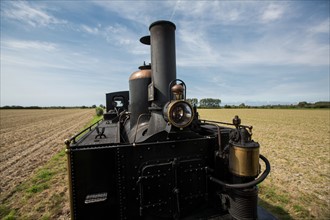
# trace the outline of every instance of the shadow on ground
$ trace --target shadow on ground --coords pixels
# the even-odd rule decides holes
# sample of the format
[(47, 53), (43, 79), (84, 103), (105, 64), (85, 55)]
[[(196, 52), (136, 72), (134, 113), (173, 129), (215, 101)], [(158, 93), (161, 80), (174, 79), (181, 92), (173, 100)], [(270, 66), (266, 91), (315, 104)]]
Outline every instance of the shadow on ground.
[[(273, 205), (259, 198), (259, 206), (260, 206), (272, 214), (276, 219), (283, 220), (293, 220), (294, 218), (286, 211), (281, 207), (279, 206)], [(264, 219), (259, 217), (260, 220), (264, 220)]]

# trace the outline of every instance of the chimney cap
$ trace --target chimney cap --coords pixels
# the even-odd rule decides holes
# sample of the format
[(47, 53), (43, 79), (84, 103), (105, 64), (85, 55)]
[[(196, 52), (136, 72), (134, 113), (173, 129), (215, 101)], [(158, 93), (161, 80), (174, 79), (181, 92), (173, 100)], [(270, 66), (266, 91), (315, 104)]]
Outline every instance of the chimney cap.
[(174, 29), (176, 29), (176, 25), (173, 23), (169, 21), (164, 20), (160, 20), (155, 22), (153, 22), (149, 27), (149, 31), (153, 26), (158, 25), (167, 25), (165, 24), (170, 25), (174, 27)]

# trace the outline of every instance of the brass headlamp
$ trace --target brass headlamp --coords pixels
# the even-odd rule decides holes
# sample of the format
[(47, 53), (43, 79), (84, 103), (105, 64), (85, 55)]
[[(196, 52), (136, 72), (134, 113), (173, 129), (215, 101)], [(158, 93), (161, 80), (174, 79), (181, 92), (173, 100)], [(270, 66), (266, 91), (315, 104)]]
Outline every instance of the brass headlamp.
[(166, 103), (163, 109), (163, 113), (165, 120), (171, 124), (172, 125), (178, 128), (183, 128), (189, 126), (193, 120), (194, 116), (194, 112), (192, 107), (186, 100), (185, 102), (186, 94), (186, 88), (185, 83), (181, 80), (177, 79), (172, 81), (169, 85), (169, 102)]
[(163, 112), (165, 120), (167, 121), (174, 126), (179, 128), (183, 128), (189, 126), (193, 120), (194, 116), (194, 112), (192, 106), (187, 102), (183, 100), (174, 100), (176, 101), (168, 102), (164, 107)]

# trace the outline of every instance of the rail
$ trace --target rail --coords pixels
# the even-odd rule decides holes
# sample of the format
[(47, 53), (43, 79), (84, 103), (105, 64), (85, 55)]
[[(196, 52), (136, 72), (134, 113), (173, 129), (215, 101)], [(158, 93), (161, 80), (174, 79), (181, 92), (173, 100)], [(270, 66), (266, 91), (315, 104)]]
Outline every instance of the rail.
[(100, 122), (103, 121), (103, 118), (102, 118), (93, 124), (87, 127), (75, 135), (65, 141), (65, 143), (68, 147), (72, 142), (72, 144), (76, 144), (76, 142), (77, 144), (76, 139), (87, 131), (91, 131), (93, 127), (96, 127), (94, 126), (99, 125)]
[[(221, 124), (234, 126), (236, 125), (232, 123), (222, 122), (209, 120), (205, 120), (201, 119), (200, 121), (206, 123), (204, 122), (211, 123)], [(248, 128), (250, 130), (254, 129), (253, 128), (253, 126), (241, 125), (238, 126), (241, 127)]]

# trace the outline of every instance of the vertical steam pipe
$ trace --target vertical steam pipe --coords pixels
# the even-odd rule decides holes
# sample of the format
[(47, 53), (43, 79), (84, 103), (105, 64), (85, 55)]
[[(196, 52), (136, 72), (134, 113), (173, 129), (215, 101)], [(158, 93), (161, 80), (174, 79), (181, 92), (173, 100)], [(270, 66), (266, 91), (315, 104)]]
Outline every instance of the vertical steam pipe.
[(176, 79), (176, 65), (175, 42), (175, 32), (176, 26), (172, 22), (166, 21), (157, 21), (153, 23), (149, 26), (150, 34), (151, 52), (152, 74), (152, 81), (154, 86), (155, 92), (155, 99), (152, 106), (163, 107), (168, 100), (168, 86), (170, 82)]
[(147, 136), (150, 136), (165, 130), (166, 126), (166, 122), (163, 116), (162, 110), (165, 105), (169, 100), (168, 93), (168, 87), (171, 82), (176, 79), (176, 66), (175, 43), (175, 32), (176, 26), (172, 22), (166, 21), (160, 20), (162, 21), (157, 21), (151, 24), (149, 28), (150, 34), (151, 56), (151, 61), (152, 81), (154, 89), (154, 99), (151, 105), (151, 117), (149, 123), (148, 129)]

